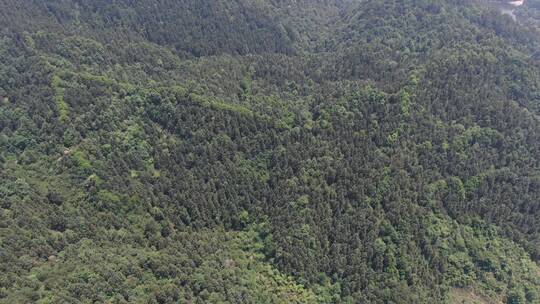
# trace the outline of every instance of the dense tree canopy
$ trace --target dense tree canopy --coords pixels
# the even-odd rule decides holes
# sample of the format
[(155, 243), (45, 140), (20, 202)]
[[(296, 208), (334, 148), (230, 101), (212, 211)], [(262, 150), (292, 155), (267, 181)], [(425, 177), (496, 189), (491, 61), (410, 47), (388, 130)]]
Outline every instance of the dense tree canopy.
[(516, 10), (517, 22), (484, 2), (457, 0), (354, 1), (350, 0), (163, 1), (1, 0), (0, 15), (0, 303), (514, 303), (540, 303), (540, 62), (539, 1), (531, 0)]

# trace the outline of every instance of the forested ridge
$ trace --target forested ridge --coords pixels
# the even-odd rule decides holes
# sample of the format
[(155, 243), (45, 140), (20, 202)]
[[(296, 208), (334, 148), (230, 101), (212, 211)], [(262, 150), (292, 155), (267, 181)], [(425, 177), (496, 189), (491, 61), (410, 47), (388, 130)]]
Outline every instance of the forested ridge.
[(483, 1), (447, 0), (231, 0), (225, 1), (203, 0), (0, 0), (0, 303), (540, 303), (540, 0), (529, 0), (516, 11), (517, 22)]

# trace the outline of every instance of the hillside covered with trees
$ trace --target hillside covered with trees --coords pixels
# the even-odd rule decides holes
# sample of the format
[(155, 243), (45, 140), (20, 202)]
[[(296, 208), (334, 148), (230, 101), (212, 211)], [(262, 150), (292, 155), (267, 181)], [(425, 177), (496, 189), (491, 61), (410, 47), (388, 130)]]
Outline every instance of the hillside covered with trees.
[(139, 0), (0, 0), (0, 303), (506, 303), (511, 304), (540, 303), (540, 1), (530, 0), (516, 10), (517, 22), (483, 1), (457, 0)]

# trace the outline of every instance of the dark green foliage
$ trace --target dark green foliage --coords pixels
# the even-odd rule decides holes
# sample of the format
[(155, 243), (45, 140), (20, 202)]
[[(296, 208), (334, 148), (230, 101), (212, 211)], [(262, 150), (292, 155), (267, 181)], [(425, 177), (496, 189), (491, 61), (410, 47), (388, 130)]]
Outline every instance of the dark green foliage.
[(150, 1), (29, 0), (0, 2), (0, 264), (0, 303), (127, 303), (459, 303), (463, 300), (481, 299), (486, 302), (539, 303), (540, 299), (540, 119), (540, 35), (537, 28), (538, 4), (530, 0), (517, 23), (484, 4), (467, 1)]

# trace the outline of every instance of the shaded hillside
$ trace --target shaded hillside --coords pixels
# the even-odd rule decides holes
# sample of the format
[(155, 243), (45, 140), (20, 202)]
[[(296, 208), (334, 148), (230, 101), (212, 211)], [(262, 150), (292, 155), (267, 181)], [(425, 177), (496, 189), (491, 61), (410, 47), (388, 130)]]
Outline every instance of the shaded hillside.
[(112, 302), (188, 303), (454, 303), (465, 300), (511, 303), (540, 303), (540, 271), (540, 68), (537, 53), (540, 36), (535, 26), (516, 23), (489, 7), (467, 1), (80, 1), (0, 1), (0, 246), (0, 303)]

